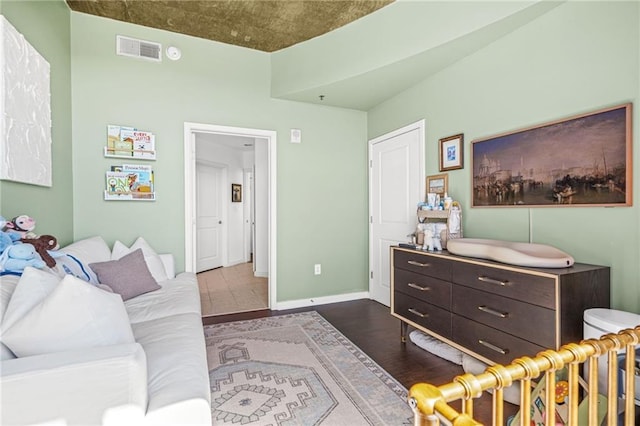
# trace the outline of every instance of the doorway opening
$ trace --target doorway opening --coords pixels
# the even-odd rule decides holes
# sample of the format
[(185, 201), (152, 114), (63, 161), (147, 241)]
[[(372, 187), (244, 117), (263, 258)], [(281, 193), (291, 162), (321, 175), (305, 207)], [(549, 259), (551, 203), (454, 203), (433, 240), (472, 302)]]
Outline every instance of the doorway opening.
[[(228, 268), (226, 276), (232, 280), (243, 279), (236, 274), (242, 269), (242, 276), (246, 276), (247, 261), (252, 263), (251, 276), (268, 279), (268, 307), (273, 309), (276, 304), (276, 138), (276, 131), (242, 128), (187, 122), (184, 126), (185, 168), (185, 270), (192, 272), (218, 267), (216, 263)], [(213, 205), (198, 203), (202, 190), (198, 185), (199, 178), (206, 182), (206, 199), (215, 199)], [(246, 159), (237, 164), (228, 159), (228, 156)], [(242, 153), (229, 154), (231, 149)], [(204, 256), (198, 255), (204, 251)]]

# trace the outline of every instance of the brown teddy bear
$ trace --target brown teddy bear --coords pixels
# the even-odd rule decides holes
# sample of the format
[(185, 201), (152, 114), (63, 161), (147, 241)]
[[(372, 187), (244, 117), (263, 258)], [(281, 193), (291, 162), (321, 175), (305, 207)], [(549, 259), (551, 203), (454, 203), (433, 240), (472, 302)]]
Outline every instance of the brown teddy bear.
[(56, 262), (53, 257), (49, 254), (48, 250), (53, 250), (57, 248), (57, 240), (54, 236), (48, 235), (42, 235), (36, 238), (21, 238), (20, 240), (21, 242), (31, 244), (35, 247), (36, 251), (40, 256), (47, 266), (51, 268), (55, 266)]

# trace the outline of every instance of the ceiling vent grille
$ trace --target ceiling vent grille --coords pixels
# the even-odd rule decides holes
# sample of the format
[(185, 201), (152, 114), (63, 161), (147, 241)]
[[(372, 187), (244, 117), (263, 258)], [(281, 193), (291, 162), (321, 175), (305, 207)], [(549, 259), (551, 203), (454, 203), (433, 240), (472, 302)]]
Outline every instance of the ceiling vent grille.
[(117, 35), (117, 44), (116, 53), (119, 55), (140, 58), (159, 62), (163, 59), (161, 57), (162, 45), (158, 43), (135, 39)]

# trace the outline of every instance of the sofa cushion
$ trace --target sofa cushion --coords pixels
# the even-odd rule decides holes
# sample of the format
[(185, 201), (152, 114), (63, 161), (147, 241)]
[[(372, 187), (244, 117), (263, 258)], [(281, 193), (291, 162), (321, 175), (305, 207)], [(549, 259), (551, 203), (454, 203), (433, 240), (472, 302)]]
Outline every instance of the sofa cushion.
[(115, 241), (111, 254), (111, 259), (114, 260), (119, 259), (125, 255), (130, 253), (138, 249), (141, 249), (144, 255), (145, 261), (152, 275), (157, 282), (161, 282), (168, 279), (163, 263), (160, 257), (156, 252), (146, 241), (143, 237), (138, 237), (131, 247), (127, 248), (124, 244), (119, 241)]
[[(181, 314), (135, 324), (132, 325), (136, 341), (142, 345), (147, 357), (149, 402), (147, 412), (148, 424), (161, 425), (202, 423), (204, 419), (210, 418), (210, 392), (204, 335), (201, 317), (197, 314)], [(191, 401), (190, 411), (171, 409), (183, 405), (186, 401)]]
[(141, 295), (137, 297), (127, 300), (125, 304), (131, 323), (137, 323), (178, 314), (191, 313), (201, 315), (200, 295), (195, 274), (188, 272), (183, 272), (174, 278), (160, 283), (161, 289)]
[(116, 293), (120, 294), (123, 300), (127, 300), (145, 293), (160, 289), (160, 287), (149, 271), (141, 249), (137, 249), (131, 253), (124, 256), (117, 260), (113, 260), (105, 262), (93, 263), (89, 265), (97, 274), (99, 282), (108, 286)]
[(120, 295), (106, 292), (68, 274), (46, 298), (3, 332), (3, 342), (19, 357), (72, 350), (76, 350), (100, 346), (135, 342), (127, 314)]
[(96, 236), (77, 241), (61, 249), (60, 251), (71, 255), (79, 259), (86, 264), (97, 262), (102, 262), (110, 260), (111, 254), (109, 247), (102, 237)]

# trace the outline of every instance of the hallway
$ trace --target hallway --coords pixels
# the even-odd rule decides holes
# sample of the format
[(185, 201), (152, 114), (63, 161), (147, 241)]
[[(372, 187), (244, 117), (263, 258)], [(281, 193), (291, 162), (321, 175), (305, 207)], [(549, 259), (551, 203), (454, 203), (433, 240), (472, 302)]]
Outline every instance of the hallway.
[(254, 277), (252, 269), (252, 263), (244, 263), (228, 267), (218, 268), (198, 273), (197, 276), (200, 293), (202, 312), (203, 317), (234, 313), (268, 309), (268, 278)]

